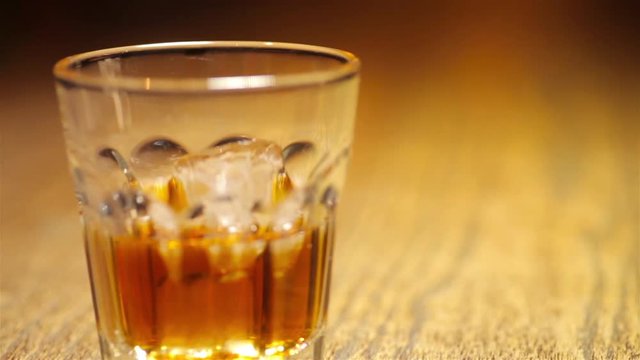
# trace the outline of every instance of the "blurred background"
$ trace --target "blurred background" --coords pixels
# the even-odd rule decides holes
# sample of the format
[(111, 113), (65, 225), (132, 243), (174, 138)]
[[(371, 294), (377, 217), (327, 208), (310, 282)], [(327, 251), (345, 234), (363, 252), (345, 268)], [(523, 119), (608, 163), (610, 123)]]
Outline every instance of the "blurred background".
[[(0, 96), (1, 286), (3, 307), (14, 309), (19, 301), (52, 305), (53, 312), (91, 333), (90, 302), (74, 202), (66, 162), (51, 72), (53, 62), (67, 55), (112, 46), (184, 40), (263, 40), (308, 43), (350, 50), (364, 61), (352, 167), (342, 209), (337, 264), (343, 275), (336, 277), (335, 317), (357, 319), (362, 308), (350, 308), (345, 298), (374, 296), (362, 281), (366, 277), (403, 285), (397, 291), (428, 291), (408, 284), (415, 269), (425, 269), (424, 283), (437, 283), (449, 274), (434, 257), (428, 264), (417, 262), (396, 274), (369, 268), (365, 274), (363, 264), (399, 266), (410, 248), (431, 251), (442, 259), (456, 259), (473, 246), (488, 258), (518, 258), (520, 252), (535, 250), (554, 260), (559, 274), (570, 254), (587, 254), (568, 240), (565, 247), (555, 247), (579, 225), (621, 222), (629, 234), (638, 234), (640, 143), (640, 23), (637, 2), (564, 0), (558, 1), (242, 1), (100, 1), (61, 0), (55, 1), (5, 1), (0, 7)], [(523, 273), (509, 270), (520, 266), (514, 262), (503, 267), (478, 260), (470, 269), (507, 274), (503, 284), (523, 296), (531, 294), (513, 284), (546, 267), (523, 255), (521, 260), (530, 262)], [(29, 323), (18, 321), (18, 314), (3, 312), (3, 334), (21, 334)], [(470, 222), (485, 236), (474, 244), (453, 238)], [(620, 240), (619, 254), (638, 253), (637, 237)], [(403, 308), (402, 302), (383, 298), (377, 309)], [(81, 297), (73, 310), (62, 305), (75, 294)], [(337, 334), (353, 334), (356, 324), (335, 329)], [(540, 296), (563, 288), (562, 278), (544, 292)], [(375, 335), (365, 333), (351, 338), (369, 343)], [(517, 238), (539, 239), (539, 246)], [(34, 291), (36, 283), (50, 284)], [(53, 271), (52, 264), (65, 267)], [(545, 310), (530, 316), (548, 314)]]

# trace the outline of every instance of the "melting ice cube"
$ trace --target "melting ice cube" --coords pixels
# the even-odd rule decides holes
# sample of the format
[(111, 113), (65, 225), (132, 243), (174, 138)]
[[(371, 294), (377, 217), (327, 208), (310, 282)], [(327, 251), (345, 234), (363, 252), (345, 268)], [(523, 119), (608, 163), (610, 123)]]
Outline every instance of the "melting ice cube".
[(164, 259), (168, 269), (168, 275), (171, 280), (178, 281), (182, 276), (182, 248), (179, 238), (179, 226), (177, 216), (171, 207), (157, 200), (151, 200), (148, 209), (148, 213), (151, 219), (154, 237), (157, 241), (159, 252)]
[(302, 230), (301, 231), (272, 240), (269, 244), (272, 258), (272, 264), (274, 271), (276, 277), (282, 276), (289, 267), (296, 261), (304, 243), (305, 234)]
[(148, 213), (153, 224), (154, 236), (158, 239), (166, 240), (177, 239), (179, 235), (179, 228), (176, 215), (172, 208), (165, 204), (159, 201), (151, 200), (148, 209)]
[(232, 227), (243, 228), (251, 225), (253, 221), (251, 211), (256, 208), (256, 204), (263, 206), (269, 206), (272, 201), (274, 179), (281, 170), (283, 165), (281, 150), (276, 144), (261, 140), (225, 142), (198, 154), (186, 156), (177, 161), (177, 178), (183, 183), (187, 197), (192, 202), (198, 202), (202, 204), (202, 209), (197, 209), (196, 213), (203, 213), (208, 225), (216, 227), (224, 227), (232, 230)]
[(308, 214), (310, 205), (312, 200), (312, 188), (302, 188), (296, 189), (281, 203), (277, 207), (271, 219), (271, 227), (273, 231), (280, 233), (289, 233), (296, 230)]
[(255, 239), (248, 241), (238, 241), (230, 243), (221, 242), (213, 244), (209, 246), (209, 262), (211, 266), (224, 274), (230, 274), (230, 276), (221, 278), (223, 281), (235, 279), (245, 275), (243, 271), (251, 266), (256, 259), (265, 249), (265, 240), (261, 239)]

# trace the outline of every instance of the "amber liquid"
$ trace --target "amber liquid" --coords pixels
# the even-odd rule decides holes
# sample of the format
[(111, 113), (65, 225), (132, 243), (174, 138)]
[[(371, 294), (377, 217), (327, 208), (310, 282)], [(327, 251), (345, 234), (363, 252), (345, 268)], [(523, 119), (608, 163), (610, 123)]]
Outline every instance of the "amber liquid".
[(129, 353), (123, 359), (143, 351), (147, 359), (213, 359), (280, 358), (301, 348), (322, 329), (325, 317), (329, 283), (331, 248), (333, 240), (332, 218), (321, 225), (302, 227), (286, 235), (264, 233), (240, 245), (231, 237), (208, 238), (200, 234), (184, 234), (182, 238), (163, 242), (146, 235), (112, 237), (97, 228), (87, 228), (86, 246), (98, 324), (103, 343), (117, 344), (103, 350), (114, 358)]

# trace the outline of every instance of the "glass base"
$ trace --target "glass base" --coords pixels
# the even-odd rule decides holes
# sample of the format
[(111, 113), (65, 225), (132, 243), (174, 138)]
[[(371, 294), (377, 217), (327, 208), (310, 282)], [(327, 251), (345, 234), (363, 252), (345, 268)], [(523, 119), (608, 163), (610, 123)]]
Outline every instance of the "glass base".
[(323, 360), (323, 349), (324, 335), (321, 334), (307, 341), (299, 344), (293, 348), (286, 351), (276, 348), (266, 350), (264, 354), (260, 354), (257, 350), (250, 346), (238, 346), (236, 353), (221, 352), (219, 348), (200, 348), (196, 349), (188, 348), (172, 348), (164, 347), (160, 350), (155, 350), (147, 351), (138, 346), (132, 348), (123, 346), (115, 346), (111, 344), (105, 339), (101, 337), (100, 342), (101, 354), (103, 360), (216, 360), (220, 359), (227, 360), (251, 360), (255, 359), (264, 360)]

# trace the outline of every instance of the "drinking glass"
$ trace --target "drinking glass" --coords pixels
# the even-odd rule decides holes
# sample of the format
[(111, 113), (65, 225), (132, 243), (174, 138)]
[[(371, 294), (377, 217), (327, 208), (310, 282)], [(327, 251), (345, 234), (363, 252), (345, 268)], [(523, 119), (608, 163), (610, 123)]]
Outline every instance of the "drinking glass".
[(316, 46), (283, 43), (222, 41), (165, 43), (114, 48), (75, 55), (59, 61), (54, 69), (68, 157), (80, 208), (102, 359), (249, 359), (320, 358), (329, 297), (336, 206), (342, 187), (352, 139), (358, 84), (359, 60), (348, 52)]

